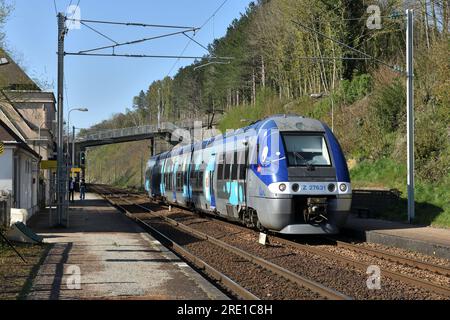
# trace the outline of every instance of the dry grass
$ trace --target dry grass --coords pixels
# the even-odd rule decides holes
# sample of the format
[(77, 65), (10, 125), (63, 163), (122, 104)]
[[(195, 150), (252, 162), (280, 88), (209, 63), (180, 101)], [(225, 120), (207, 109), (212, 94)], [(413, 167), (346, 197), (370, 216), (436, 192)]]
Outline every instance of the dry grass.
[(42, 259), (47, 251), (48, 246), (42, 245), (15, 245), (16, 248), (28, 263), (24, 263), (11, 248), (0, 242), (0, 300), (14, 300), (24, 298), (33, 278), (37, 271)]

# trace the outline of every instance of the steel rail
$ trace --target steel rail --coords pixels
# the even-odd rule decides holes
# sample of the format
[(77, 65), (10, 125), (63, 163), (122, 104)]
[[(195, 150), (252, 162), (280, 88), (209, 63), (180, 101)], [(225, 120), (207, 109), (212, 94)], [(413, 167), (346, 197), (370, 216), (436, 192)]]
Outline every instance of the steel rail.
[(352, 298), (334, 290), (326, 287), (316, 282), (303, 277), (269, 261), (263, 259), (210, 236), (164, 216), (153, 212), (152, 210), (139, 204), (133, 203), (130, 201), (121, 197), (122, 200), (128, 203), (144, 210), (154, 217), (161, 219), (174, 226), (201, 239), (206, 240), (226, 250), (243, 258), (293, 282), (300, 286), (302, 286), (326, 298), (334, 300), (351, 300)]
[(366, 254), (401, 264), (429, 271), (440, 274), (446, 276), (450, 276), (450, 268), (444, 266), (440, 266), (435, 264), (416, 260), (411, 258), (403, 257), (399, 255), (372, 248), (365, 248), (349, 243), (337, 240), (329, 239), (335, 242), (337, 246), (350, 250)]
[[(283, 243), (314, 254), (321, 256), (325, 258), (339, 261), (348, 265), (351, 265), (361, 270), (366, 271), (368, 266), (367, 263), (358, 261), (355, 259), (343, 256), (338, 254), (295, 242), (278, 237), (272, 236), (276, 240)], [(444, 287), (440, 285), (432, 283), (396, 272), (388, 270), (384, 268), (380, 268), (381, 274), (396, 280), (404, 282), (412, 285), (417, 286), (440, 295), (450, 298), (450, 288)]]
[(136, 222), (145, 230), (155, 236), (161, 243), (195, 265), (200, 270), (205, 272), (229, 290), (244, 299), (249, 300), (260, 300), (259, 298), (213, 267), (208, 264), (207, 263), (179, 245), (173, 240), (145, 222), (135, 216), (122, 206), (109, 198), (105, 196), (103, 192), (98, 190), (95, 186), (93, 189), (100, 194), (109, 202), (113, 205), (120, 208), (124, 212), (127, 217)]
[[(272, 235), (271, 237), (282, 243), (301, 249), (328, 259), (333, 259), (355, 267), (365, 271), (367, 268), (367, 263), (362, 262), (341, 255), (288, 240)], [(435, 284), (416, 278), (411, 277), (400, 273), (391, 271), (381, 267), (381, 273), (393, 279), (413, 285), (446, 297), (450, 298), (450, 288)], [(154, 216), (161, 218), (172, 224), (181, 228), (188, 232), (191, 230), (206, 240), (214, 241), (215, 240), (227, 246), (240, 250), (200, 232), (184, 225), (174, 220), (158, 214), (153, 213), (150, 209), (138, 204), (131, 203), (130, 201), (126, 200), (127, 202), (139, 207), (149, 212)], [(432, 267), (442, 268), (442, 267), (424, 263), (420, 266), (434, 268)], [(404, 258), (404, 261), (409, 260), (409, 263), (413, 263), (416, 268), (416, 262), (420, 262), (412, 259)], [(340, 242), (337, 244), (343, 246), (352, 247), (348, 243)], [(376, 253), (376, 250), (367, 250), (367, 254), (372, 254)], [(391, 254), (392, 259), (399, 257)], [(442, 272), (447, 272), (446, 268), (443, 268)], [(251, 256), (251, 254), (244, 252), (244, 254)], [(379, 252), (378, 254), (384, 255), (384, 253)], [(257, 257), (256, 257), (266, 262), (269, 262)], [(383, 258), (387, 258), (387, 254), (386, 257), (376, 257)]]
[[(337, 246), (350, 250), (366, 254), (393, 262), (429, 271), (440, 274), (446, 276), (450, 276), (450, 268), (442, 266), (405, 257), (375, 249), (371, 248), (365, 248), (345, 242), (341, 241), (331, 238), (325, 238), (331, 241), (336, 243)], [(289, 245), (299, 246), (301, 244), (278, 237), (272, 235), (271, 237)], [(139, 193), (134, 193), (133, 196), (142, 197)]]
[[(335, 243), (337, 247), (343, 248), (357, 252), (362, 253), (393, 262), (424, 270), (436, 273), (445, 276), (450, 276), (450, 268), (445, 266), (441, 266), (436, 264), (431, 263), (417, 260), (410, 258), (387, 252), (378, 249), (370, 248), (366, 248), (342, 241), (331, 238), (326, 237), (324, 238)], [(131, 196), (140, 197), (144, 196), (138, 193), (135, 193)], [(281, 239), (281, 241), (285, 241), (287, 239), (276, 237), (277, 239)], [(294, 242), (289, 241), (289, 243), (298, 244)]]
[[(373, 249), (363, 248), (340, 241), (329, 239), (334, 241), (338, 246), (370, 255), (395, 262), (422, 269), (438, 273), (447, 277), (450, 273), (450, 269), (430, 263), (423, 262), (408, 258), (403, 257)], [(272, 235), (271, 237), (274, 238), (280, 242), (308, 251), (326, 258), (331, 258), (348, 264), (352, 264), (359, 269), (363, 270), (367, 270), (367, 264), (338, 254), (301, 244)], [(381, 270), (384, 274), (393, 279), (415, 285), (444, 296), (450, 297), (450, 289), (443, 286), (426, 281), (382, 268)]]

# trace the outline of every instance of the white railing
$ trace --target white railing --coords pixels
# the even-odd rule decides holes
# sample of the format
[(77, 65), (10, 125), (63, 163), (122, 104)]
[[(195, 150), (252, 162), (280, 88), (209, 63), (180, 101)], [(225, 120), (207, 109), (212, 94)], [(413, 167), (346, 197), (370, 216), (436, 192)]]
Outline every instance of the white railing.
[[(135, 136), (147, 134), (162, 133), (168, 132), (172, 132), (180, 128), (185, 129), (194, 127), (194, 120), (189, 120), (185, 121), (181, 121), (177, 123), (165, 122), (160, 124), (159, 129), (157, 125), (147, 125), (143, 126), (133, 127), (114, 129), (110, 129), (100, 130), (94, 133), (91, 133), (77, 137), (76, 141), (81, 142), (101, 140), (106, 140), (116, 138)], [(206, 123), (203, 120), (202, 124)]]

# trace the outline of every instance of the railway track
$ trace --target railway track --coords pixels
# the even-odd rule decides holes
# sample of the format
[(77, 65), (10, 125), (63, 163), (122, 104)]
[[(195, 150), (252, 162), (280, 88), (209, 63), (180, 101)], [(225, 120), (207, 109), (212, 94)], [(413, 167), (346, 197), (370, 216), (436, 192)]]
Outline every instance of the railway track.
[[(364, 247), (333, 239), (331, 239), (336, 247), (348, 250), (359, 254), (373, 257), (393, 263), (431, 272), (445, 276), (450, 274), (449, 268), (393, 254), (380, 250)], [(308, 252), (314, 255), (339, 262), (348, 265), (365, 272), (368, 264), (357, 259), (352, 258), (317, 247), (299, 243), (273, 235), (269, 235), (269, 239), (272, 239), (282, 244), (303, 252)], [(423, 280), (417, 277), (411, 276), (385, 268), (381, 268), (382, 275), (390, 278), (415, 287), (419, 287), (443, 297), (450, 298), (450, 288)], [(162, 215), (157, 215), (161, 218), (175, 226), (182, 228), (190, 232), (203, 239), (218, 243), (220, 241), (221, 247), (225, 249), (231, 245), (216, 239), (206, 234), (192, 228), (186, 226), (175, 220), (166, 217)], [(129, 196), (148, 201), (146, 197), (138, 193), (124, 193), (123, 190), (115, 189), (106, 192), (112, 193), (119, 192), (122, 197)], [(251, 255), (243, 250), (237, 248), (240, 252), (241, 256), (252, 261), (258, 261), (264, 264), (263, 259), (254, 255)], [(291, 281), (298, 281), (297, 284), (305, 279), (294, 280), (295, 273), (285, 269), (289, 274), (284, 273), (285, 279), (291, 277)], [(213, 220), (247, 230), (248, 229), (220, 220), (210, 218), (209, 221)], [(142, 205), (138, 205), (141, 209), (148, 212), (152, 210)], [(273, 267), (273, 263), (266, 261), (266, 266)], [(131, 200), (125, 200), (130, 204)], [(191, 211), (185, 211), (192, 215)], [(323, 291), (320, 295), (324, 295)]]
[[(447, 269), (442, 267), (430, 264), (425, 264), (421, 262), (406, 258), (400, 259), (387, 253), (376, 250), (367, 250), (351, 244), (339, 241), (337, 245), (356, 252), (364, 253), (387, 260), (393, 260), (396, 262), (421, 268), (422, 267), (430, 268), (434, 272), (446, 275)], [(287, 245), (319, 255), (326, 258), (334, 259), (353, 266), (364, 271), (367, 269), (367, 263), (361, 262), (355, 259), (351, 258), (325, 250), (308, 245), (298, 243), (293, 241), (278, 237), (272, 236), (274, 238), (278, 241)], [(445, 297), (450, 298), (450, 288), (439, 285), (397, 272), (391, 271), (385, 268), (379, 268), (382, 274), (396, 280), (404, 282), (414, 286), (417, 286), (436, 293)]]
[[(323, 238), (333, 243), (337, 247), (368, 255), (389, 261), (400, 264), (428, 271), (445, 276), (450, 277), (450, 268), (443, 266), (414, 259), (394, 254), (381, 250), (372, 248), (362, 247), (351, 243), (338, 240), (328, 237)], [(275, 236), (271, 237), (276, 237), (279, 241), (299, 247), (301, 246), (297, 243), (292, 241), (289, 241), (283, 238)], [(133, 196), (141, 197), (142, 195), (138, 193), (134, 193)]]
[(223, 283), (226, 287), (236, 293), (240, 296), (249, 299), (256, 299), (257, 297), (242, 287), (232, 280), (177, 244), (166, 235), (162, 233), (145, 221), (135, 216), (126, 208), (113, 199), (119, 199), (131, 206), (138, 207), (155, 218), (161, 219), (172, 226), (190, 234), (198, 238), (211, 243), (233, 254), (277, 275), (282, 277), (301, 287), (306, 288), (326, 299), (339, 300), (351, 300), (351, 298), (332, 289), (326, 287), (321, 284), (298, 275), (271, 262), (233, 246), (213, 237), (178, 222), (165, 216), (157, 214), (147, 207), (134, 203), (128, 200), (121, 194), (111, 194), (110, 190), (96, 190), (100, 193), (109, 201), (117, 207), (121, 208), (130, 217), (136, 221), (142, 226), (166, 240), (166, 243), (170, 244), (169, 248), (177, 249), (181, 255), (194, 262), (194, 264), (209, 267), (217, 280), (226, 279)]
[[(112, 190), (104, 189), (103, 187), (95, 186), (93, 188), (95, 192), (101, 195), (109, 202), (113, 205), (119, 208), (130, 218), (135, 221), (145, 230), (157, 237), (160, 242), (185, 259), (193, 264), (197, 268), (205, 272), (216, 281), (222, 284), (223, 287), (227, 289), (235, 295), (246, 300), (260, 300), (260, 299), (221, 272), (179, 245), (173, 240), (159, 231), (143, 220), (134, 216), (123, 206), (110, 199), (116, 197), (110, 191)], [(106, 194), (110, 194), (108, 198)]]
[(450, 277), (450, 268), (431, 263), (425, 262), (394, 254), (384, 251), (376, 249), (370, 248), (366, 248), (350, 243), (330, 238), (329, 239), (338, 247), (358, 252), (376, 257), (400, 264), (404, 264), (405, 265), (423, 270), (425, 270), (446, 276)]

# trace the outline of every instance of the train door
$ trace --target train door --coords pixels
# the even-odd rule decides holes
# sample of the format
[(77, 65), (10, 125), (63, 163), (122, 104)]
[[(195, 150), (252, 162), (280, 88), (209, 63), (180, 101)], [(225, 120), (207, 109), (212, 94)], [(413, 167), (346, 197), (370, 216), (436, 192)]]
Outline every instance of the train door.
[(209, 191), (210, 197), (211, 209), (216, 209), (216, 205), (214, 189), (214, 169), (211, 170), (213, 171), (209, 171)]
[(240, 185), (242, 189), (241, 199), (241, 203), (246, 209), (247, 207), (247, 182), (249, 163), (249, 148), (248, 144), (249, 143), (245, 144), (244, 150), (239, 154), (239, 179)]

